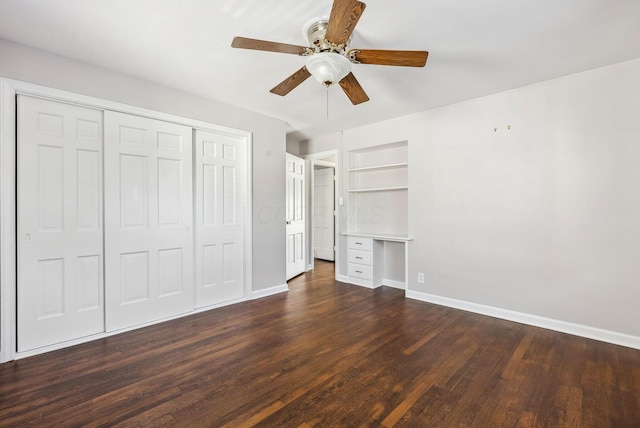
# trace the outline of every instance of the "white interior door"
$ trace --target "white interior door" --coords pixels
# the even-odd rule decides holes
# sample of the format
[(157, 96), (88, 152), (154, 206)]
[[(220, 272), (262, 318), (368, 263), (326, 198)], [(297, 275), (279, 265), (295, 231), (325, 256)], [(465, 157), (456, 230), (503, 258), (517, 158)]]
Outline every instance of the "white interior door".
[(103, 285), (102, 158), (102, 111), (19, 95), (18, 100), (18, 166), (18, 202), (18, 243), (18, 351), (25, 351), (86, 336), (104, 331)]
[(313, 227), (313, 247), (314, 257), (320, 259), (334, 261), (334, 177), (335, 173), (333, 167), (316, 167), (314, 170), (314, 181), (313, 183), (314, 191), (313, 212), (314, 216)]
[(111, 331), (132, 326), (186, 312), (194, 308), (192, 207), (192, 129), (188, 127), (131, 115), (106, 111), (105, 116), (105, 225), (106, 329)]
[(195, 246), (196, 268), (195, 272), (196, 290), (196, 306), (200, 308), (244, 297), (244, 225), (246, 196), (243, 192), (245, 185), (245, 138), (220, 133), (198, 130), (195, 133), (195, 154), (194, 158), (195, 178)]
[(287, 153), (286, 186), (286, 253), (287, 257), (286, 266), (286, 274), (287, 280), (305, 271), (305, 239), (304, 188), (305, 184), (304, 175), (304, 160), (291, 154)]

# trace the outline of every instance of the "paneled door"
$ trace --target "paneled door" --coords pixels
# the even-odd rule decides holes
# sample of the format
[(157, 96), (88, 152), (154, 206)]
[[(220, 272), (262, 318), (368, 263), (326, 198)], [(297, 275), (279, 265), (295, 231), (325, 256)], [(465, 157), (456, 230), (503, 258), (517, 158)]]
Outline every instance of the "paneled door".
[(320, 167), (316, 166), (314, 169), (313, 194), (313, 249), (314, 257), (320, 259), (334, 261), (334, 214), (335, 210), (334, 205), (334, 167)]
[(181, 125), (120, 113), (106, 111), (105, 116), (105, 245), (106, 301), (106, 330), (112, 331), (184, 313), (194, 308), (192, 205), (192, 129)]
[(195, 251), (196, 265), (195, 272), (196, 294), (196, 307), (203, 307), (242, 298), (244, 294), (244, 239), (245, 205), (246, 197), (244, 193), (246, 172), (245, 167), (246, 153), (245, 138), (217, 132), (195, 130), (194, 162), (195, 176)]
[(286, 276), (287, 280), (305, 271), (305, 212), (304, 200), (305, 194), (304, 189), (305, 183), (304, 160), (291, 154), (287, 153), (286, 162), (286, 254), (287, 258), (286, 263)]
[(103, 279), (102, 163), (102, 111), (22, 95), (18, 95), (17, 124), (18, 157), (17, 164), (17, 214), (18, 286), (17, 293), (18, 351), (20, 352), (104, 332)]

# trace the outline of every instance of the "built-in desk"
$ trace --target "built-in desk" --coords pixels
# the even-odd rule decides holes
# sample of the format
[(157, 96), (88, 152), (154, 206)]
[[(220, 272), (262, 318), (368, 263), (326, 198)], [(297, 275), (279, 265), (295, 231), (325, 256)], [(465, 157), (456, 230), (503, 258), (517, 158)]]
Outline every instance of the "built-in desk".
[(347, 276), (350, 283), (370, 288), (374, 288), (384, 285), (402, 289), (406, 288), (408, 243), (412, 238), (401, 235), (381, 235), (365, 233), (350, 233), (343, 233), (347, 238), (347, 255), (348, 263)]

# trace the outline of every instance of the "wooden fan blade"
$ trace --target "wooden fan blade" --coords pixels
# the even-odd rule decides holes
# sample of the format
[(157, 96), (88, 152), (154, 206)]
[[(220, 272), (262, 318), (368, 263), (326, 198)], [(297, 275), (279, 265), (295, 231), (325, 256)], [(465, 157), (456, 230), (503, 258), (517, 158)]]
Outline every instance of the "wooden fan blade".
[(301, 55), (307, 52), (308, 48), (306, 47), (281, 43), (241, 37), (235, 37), (232, 42), (232, 47), (237, 48), (284, 53)]
[(349, 52), (356, 52), (355, 61), (365, 64), (399, 66), (420, 67), (425, 67), (428, 56), (428, 51), (409, 51), (387, 50), (377, 50), (357, 49)]
[(342, 79), (339, 83), (342, 88), (344, 92), (351, 101), (353, 105), (357, 105), (361, 103), (365, 102), (369, 100), (369, 98), (353, 74), (354, 73), (349, 73), (346, 77)]
[(334, 0), (325, 35), (325, 39), (330, 42), (337, 45), (342, 45), (346, 43), (351, 35), (366, 6), (365, 3), (355, 0)]
[(294, 89), (312, 75), (309, 72), (306, 68), (307, 67), (303, 67), (297, 71), (283, 81), (272, 89), (271, 88), (270, 92), (280, 96), (284, 96)]

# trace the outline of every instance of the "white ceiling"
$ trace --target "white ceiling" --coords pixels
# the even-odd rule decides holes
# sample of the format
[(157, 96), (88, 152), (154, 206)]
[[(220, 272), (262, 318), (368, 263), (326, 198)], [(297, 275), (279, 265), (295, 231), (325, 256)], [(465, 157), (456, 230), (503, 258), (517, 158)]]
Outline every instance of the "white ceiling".
[(30, 46), (73, 59), (124, 73), (286, 121), (293, 138), (303, 139), (412, 113), (630, 59), (640, 58), (640, 0), (365, 0), (367, 7), (354, 33), (350, 48), (428, 50), (430, 54), (426, 68), (415, 68), (355, 65), (353, 71), (371, 100), (353, 107), (337, 85), (328, 90), (310, 78), (284, 98), (268, 91), (304, 64), (304, 58), (293, 55), (230, 48), (231, 41), (235, 35), (307, 46), (302, 27), (312, 19), (329, 16), (332, 0), (0, 0), (0, 38)]

